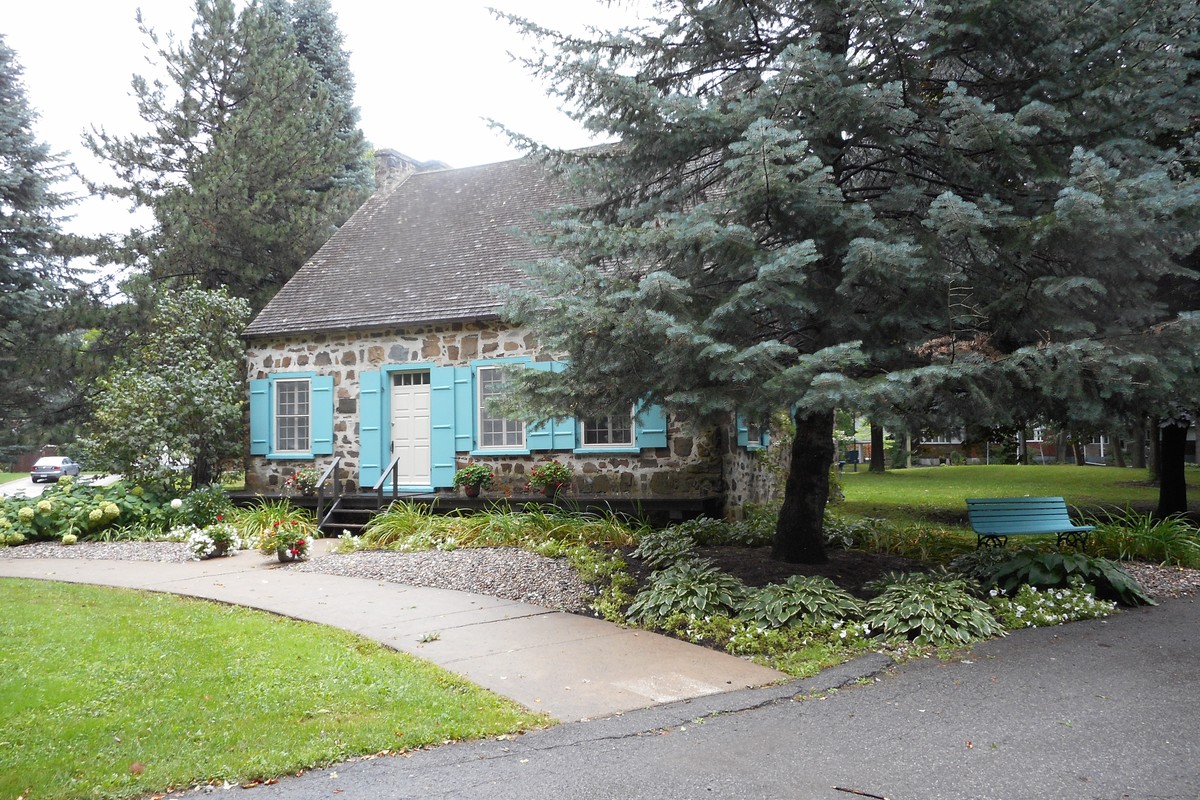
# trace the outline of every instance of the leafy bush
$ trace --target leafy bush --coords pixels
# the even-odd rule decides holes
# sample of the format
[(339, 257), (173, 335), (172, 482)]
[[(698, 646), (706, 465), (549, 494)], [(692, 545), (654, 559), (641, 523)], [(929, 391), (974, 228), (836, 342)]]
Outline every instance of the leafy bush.
[(780, 628), (805, 622), (817, 624), (829, 624), (849, 619), (856, 619), (862, 617), (862, 607), (858, 600), (824, 576), (791, 576), (783, 585), (772, 584), (753, 591), (747, 598), (742, 609), (741, 618), (765, 628)]
[(141, 525), (165, 532), (175, 514), (162, 492), (120, 482), (101, 487), (95, 487), (64, 478), (39, 497), (0, 497), (0, 530), (6, 534), (17, 533), (29, 540), (59, 540), (63, 534), (73, 534), (80, 538), (95, 539), (108, 529), (120, 525)]
[(707, 517), (698, 517), (672, 526), (668, 529), (678, 534), (689, 536), (698, 546), (736, 546), (757, 547), (771, 543), (774, 533), (775, 517), (777, 510), (770, 507), (754, 507), (748, 508), (744, 519), (734, 522)]
[(215, 524), (223, 518), (231, 515), (234, 506), (222, 486), (215, 483), (192, 490), (183, 498), (180, 510), (181, 521), (188, 522), (200, 528)]
[(649, 531), (643, 534), (632, 555), (640, 559), (652, 569), (662, 569), (693, 553), (696, 543), (691, 536), (683, 532), (682, 526), (675, 526), (664, 529)]
[(1006, 629), (1011, 630), (1026, 627), (1039, 627), (1062, 624), (1067, 622), (1109, 616), (1114, 610), (1116, 605), (1113, 601), (1097, 600), (1093, 589), (1083, 584), (1082, 580), (1075, 576), (1067, 588), (1039, 591), (1035, 586), (1023, 585), (1011, 599), (993, 588), (989, 603), (996, 617)]
[(735, 615), (746, 592), (745, 586), (736, 578), (719, 570), (709, 559), (692, 558), (677, 563), (665, 569), (652, 573), (646, 587), (637, 594), (628, 610), (628, 617), (631, 621), (646, 623), (665, 619), (674, 614), (703, 616), (714, 614)]
[(1032, 548), (1024, 548), (1008, 558), (992, 576), (992, 583), (1007, 594), (1014, 594), (1024, 583), (1043, 589), (1069, 587), (1072, 578), (1078, 577), (1086, 584), (1094, 586), (1098, 597), (1130, 606), (1155, 604), (1136, 580), (1112, 561), (1079, 553), (1042, 552)]
[(1105, 511), (1090, 519), (1089, 523), (1097, 528), (1091, 535), (1097, 554), (1120, 560), (1140, 559), (1157, 563), (1190, 567), (1200, 567), (1200, 532), (1181, 515), (1158, 519), (1148, 514), (1141, 514), (1127, 507), (1122, 511)]
[(912, 574), (902, 582), (891, 584), (877, 597), (869, 601), (865, 608), (865, 623), (872, 631), (888, 638), (905, 637), (918, 644), (963, 646), (978, 640), (1004, 635), (1003, 629), (986, 604), (970, 595), (968, 581), (961, 579), (933, 579), (928, 576)]

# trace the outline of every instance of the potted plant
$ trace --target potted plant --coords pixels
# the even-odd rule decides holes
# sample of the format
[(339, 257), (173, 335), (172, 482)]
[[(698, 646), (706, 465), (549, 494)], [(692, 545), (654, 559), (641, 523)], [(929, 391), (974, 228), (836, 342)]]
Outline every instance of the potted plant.
[(287, 493), (296, 493), (306, 496), (314, 495), (320, 475), (316, 467), (306, 467), (297, 470), (284, 479), (283, 486)]
[(547, 461), (536, 466), (532, 469), (528, 483), (528, 487), (539, 490), (548, 497), (552, 498), (562, 489), (570, 484), (573, 478), (573, 470), (568, 466), (556, 461)]
[(311, 541), (318, 535), (316, 521), (309, 512), (291, 505), (287, 500), (275, 501), (262, 501), (255, 507), (238, 511), (238, 519), (248, 540), (254, 541), (257, 549), (264, 555), (276, 555), (281, 562), (299, 560), (307, 555)]
[(490, 466), (472, 462), (457, 471), (452, 483), (456, 487), (462, 486), (467, 497), (475, 497), (479, 495), (481, 489), (489, 488), (494, 478), (494, 474)]
[(219, 516), (217, 522), (202, 529), (192, 525), (186, 541), (195, 558), (202, 560), (222, 556), (237, 548), (237, 544), (240, 538), (236, 527), (229, 523), (223, 522)]

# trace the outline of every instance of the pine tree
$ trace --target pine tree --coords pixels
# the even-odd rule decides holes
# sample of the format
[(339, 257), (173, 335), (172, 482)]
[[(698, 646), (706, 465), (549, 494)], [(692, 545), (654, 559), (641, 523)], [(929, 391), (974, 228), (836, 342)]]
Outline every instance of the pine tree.
[(528, 267), (532, 286), (511, 292), (508, 313), (535, 330), (543, 346), (569, 354), (571, 369), (520, 378), (530, 413), (574, 412), (592, 415), (648, 399), (697, 419), (718, 418), (734, 409), (764, 420), (774, 408), (793, 408), (797, 432), (773, 549), (785, 561), (820, 562), (834, 408), (854, 408), (880, 421), (918, 419), (1020, 425), (1043, 404), (1068, 397), (1078, 418), (1093, 419), (1166, 369), (1154, 354), (1167, 345), (1197, 355), (1192, 321), (1163, 307), (1155, 290), (1167, 277), (1195, 281), (1178, 259), (1196, 243), (1196, 183), (1188, 169), (1199, 153), (1194, 127), (1196, 14), (1185, 0), (954, 1), (936, 4), (867, 0), (662, 0), (659, 23), (590, 40), (556, 35), (515, 19), (543, 41), (544, 54), (528, 64), (590, 129), (620, 141), (611, 147), (566, 154), (540, 149), (580, 191), (577, 204), (553, 214), (553, 232), (538, 238), (557, 256)]
[[(126, 236), (125, 261), (146, 266), (154, 280), (195, 281), (207, 289), (225, 287), (260, 308), (365, 198), (371, 187), (364, 140), (355, 125), (357, 112), (343, 94), (352, 86), (344, 75), (327, 81), (300, 52), (289, 21), (252, 3), (238, 13), (232, 0), (198, 0), (191, 36), (183, 43), (170, 38), (164, 43), (140, 17), (138, 26), (156, 48), (161, 78), (134, 77), (133, 87), (141, 116), (151, 132), (119, 137), (97, 129), (85, 139), (92, 151), (115, 167), (119, 182), (95, 188), (153, 210), (154, 229)], [(330, 57), (341, 44), (329, 39)]]
[(66, 298), (71, 276), (61, 263), (64, 246), (59, 213), (70, 200), (53, 189), (62, 176), (64, 166), (45, 143), (37, 141), (33, 128), (36, 116), (30, 107), (21, 78), (22, 72), (15, 53), (0, 34), (0, 387), (0, 446), (8, 446), (23, 438), (26, 430), (60, 403), (61, 388), (48, 378), (59, 360), (58, 312)]

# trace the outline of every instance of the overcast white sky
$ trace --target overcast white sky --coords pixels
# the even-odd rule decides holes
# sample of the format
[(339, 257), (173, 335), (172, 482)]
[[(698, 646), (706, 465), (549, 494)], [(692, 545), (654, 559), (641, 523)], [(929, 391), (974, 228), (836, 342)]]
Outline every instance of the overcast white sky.
[[(363, 131), (374, 147), (395, 149), (421, 160), (441, 160), (456, 168), (502, 160), (518, 155), (501, 135), (489, 129), (483, 119), (492, 118), (554, 146), (574, 147), (589, 144), (589, 138), (558, 110), (555, 101), (507, 55), (528, 47), (509, 26), (488, 14), (489, 5), (526, 17), (553, 29), (574, 30), (586, 24), (612, 28), (633, 20), (637, 0), (627, 0), (613, 8), (596, 0), (453, 0), (441, 3), (424, 0), (332, 0), (355, 76)], [(191, 0), (4, 0), (0, 29), (24, 70), (26, 97), (39, 115), (38, 136), (90, 174), (96, 169), (80, 143), (82, 131), (95, 124), (119, 135), (133, 131), (138, 121), (129, 81), (135, 74), (154, 75), (145, 61), (147, 43), (136, 28), (135, 13), (140, 6), (146, 21), (161, 34), (172, 31), (186, 38), (195, 15)], [(109, 233), (129, 229), (122, 209), (92, 201), (75, 207), (69, 229), (83, 233)]]

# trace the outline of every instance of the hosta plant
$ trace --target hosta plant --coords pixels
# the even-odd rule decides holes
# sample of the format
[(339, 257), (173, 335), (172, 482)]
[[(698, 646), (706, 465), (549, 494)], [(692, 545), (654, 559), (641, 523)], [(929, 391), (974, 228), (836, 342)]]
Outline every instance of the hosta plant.
[(849, 619), (859, 619), (863, 613), (861, 603), (826, 577), (793, 575), (783, 584), (770, 584), (750, 593), (743, 606), (741, 617), (762, 627), (769, 628), (779, 628), (803, 622), (818, 624), (830, 624)]
[(690, 558), (652, 574), (648, 583), (636, 596), (628, 611), (628, 618), (635, 623), (647, 623), (663, 620), (675, 614), (702, 616), (717, 614), (736, 615), (746, 592), (745, 586), (736, 578), (719, 570), (714, 563), (706, 559)]
[(693, 552), (696, 545), (695, 540), (678, 526), (674, 526), (663, 529), (646, 531), (641, 537), (636, 548), (632, 551), (631, 555), (642, 560), (650, 569), (662, 569), (679, 561)]
[(992, 576), (993, 583), (1005, 593), (1013, 594), (1025, 583), (1043, 589), (1068, 587), (1072, 578), (1079, 578), (1086, 584), (1094, 586), (1098, 597), (1130, 606), (1155, 604), (1136, 580), (1112, 561), (1079, 553), (1042, 552), (1032, 548), (1026, 548), (1014, 554), (1002, 564)]
[(908, 638), (917, 644), (961, 646), (975, 641), (1003, 635), (1005, 631), (986, 604), (971, 595), (967, 581), (960, 579), (933, 579), (926, 576), (919, 576), (907, 581), (894, 583), (865, 605), (865, 622), (873, 633), (889, 638)]

